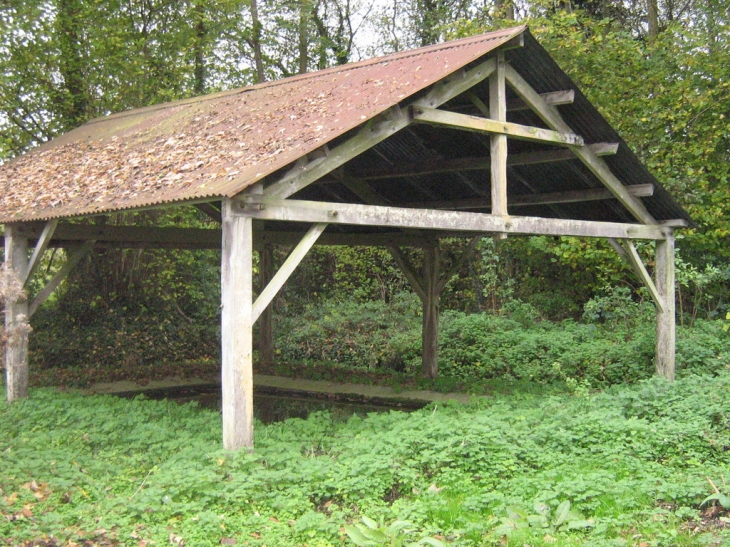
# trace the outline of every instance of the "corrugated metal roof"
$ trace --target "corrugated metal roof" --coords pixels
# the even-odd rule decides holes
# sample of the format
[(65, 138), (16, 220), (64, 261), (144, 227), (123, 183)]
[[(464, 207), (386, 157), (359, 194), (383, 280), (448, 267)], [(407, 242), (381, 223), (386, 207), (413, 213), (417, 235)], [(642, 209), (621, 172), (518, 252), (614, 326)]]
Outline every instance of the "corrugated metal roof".
[[(651, 175), (625, 143), (525, 27), (510, 29), (218, 94), (135, 110), (97, 119), (0, 167), (0, 223), (90, 214), (235, 195), (254, 182), (281, 171), (324, 144), (345, 139), (347, 134), (396, 104), (403, 105), (456, 70), (473, 67), (495, 49), (523, 33), (524, 47), (507, 50), (507, 60), (538, 93), (575, 90), (575, 102), (557, 107), (568, 124), (587, 143), (619, 143), (617, 155), (604, 158), (611, 170), (626, 185), (654, 184), (654, 196), (640, 198), (656, 220), (691, 219)], [(489, 155), (489, 135), (413, 124), (346, 163), (343, 170), (352, 175), (396, 166)], [(375, 179), (368, 182), (387, 203), (402, 205), (470, 198), (479, 199), (490, 195), (490, 169)], [(508, 172), (508, 195), (536, 194), (597, 188), (603, 185), (578, 159), (557, 162), (511, 166)], [(599, 201), (510, 207), (511, 214), (635, 223), (633, 216), (614, 198)], [(352, 200), (353, 194), (331, 175), (295, 194), (298, 198), (333, 201)], [(548, 150), (550, 146), (509, 139), (509, 154)], [(508, 121), (543, 127), (541, 120), (529, 110), (509, 112)], [(461, 95), (441, 108), (480, 115), (471, 100)], [(486, 103), (490, 95), (486, 80), (472, 90)]]
[(230, 196), (362, 124), (467, 65), (524, 32), (525, 27), (518, 27), (228, 92), (120, 113), (90, 122), (0, 167), (0, 223), (90, 214), (208, 198)]

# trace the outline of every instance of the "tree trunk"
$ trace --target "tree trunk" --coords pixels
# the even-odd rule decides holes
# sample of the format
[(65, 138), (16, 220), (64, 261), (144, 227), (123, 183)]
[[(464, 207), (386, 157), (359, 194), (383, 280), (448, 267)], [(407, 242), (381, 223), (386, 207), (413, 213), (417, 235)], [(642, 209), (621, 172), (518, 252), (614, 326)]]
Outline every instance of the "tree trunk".
[(261, 32), (262, 26), (259, 18), (257, 0), (250, 0), (252, 19), (252, 41), (254, 52), (254, 58), (257, 78), (256, 83), (261, 83), (266, 80), (264, 71), (261, 47)]
[(302, 74), (306, 73), (308, 69), (308, 45), (309, 41), (308, 32), (308, 0), (300, 0), (299, 27), (298, 37), (299, 39), (299, 73)]
[(78, 0), (59, 0), (56, 21), (60, 53), (59, 66), (64, 88), (68, 94), (68, 98), (62, 98), (63, 103), (60, 108), (64, 115), (65, 121), (70, 129), (85, 122), (89, 115), (90, 98), (86, 83), (85, 70), (85, 61), (80, 47), (83, 42), (82, 35), (83, 16)]
[(649, 41), (652, 42), (655, 40), (658, 35), (659, 31), (658, 12), (658, 0), (647, 0), (647, 15), (648, 27)]
[(195, 36), (194, 51), (195, 55), (194, 78), (194, 92), (198, 95), (204, 95), (206, 87), (206, 77), (205, 54), (204, 50), (207, 36), (207, 28), (205, 24), (205, 8), (203, 3), (199, 1), (195, 5)]

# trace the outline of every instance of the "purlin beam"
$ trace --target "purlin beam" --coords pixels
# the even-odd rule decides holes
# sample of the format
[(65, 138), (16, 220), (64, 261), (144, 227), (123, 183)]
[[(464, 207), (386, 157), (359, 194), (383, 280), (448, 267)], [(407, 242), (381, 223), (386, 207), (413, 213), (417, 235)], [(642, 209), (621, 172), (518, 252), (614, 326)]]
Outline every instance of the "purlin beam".
[[(610, 199), (614, 199), (614, 195), (606, 188), (591, 189), (541, 194), (523, 194), (510, 196), (509, 206), (513, 207), (556, 204), (565, 203), (577, 203), (589, 201), (596, 201)], [(454, 200), (411, 202), (403, 204), (404, 207), (455, 210), (491, 208), (491, 201), (485, 198), (471, 198), (473, 199)], [(637, 185), (626, 187), (632, 195), (645, 197), (653, 195), (655, 185), (649, 184)]]
[[(429, 161), (403, 165), (399, 167), (387, 169), (367, 169), (359, 171), (357, 177), (364, 181), (428, 175), (459, 171), (489, 170), (491, 165), (491, 159), (488, 155), (481, 157), (477, 156), (443, 160)], [(575, 160), (575, 156), (570, 150), (562, 149), (540, 151), (528, 152), (508, 155), (507, 162), (508, 166), (517, 166)], [(616, 155), (618, 148), (618, 143), (595, 143), (585, 146), (598, 156)]]

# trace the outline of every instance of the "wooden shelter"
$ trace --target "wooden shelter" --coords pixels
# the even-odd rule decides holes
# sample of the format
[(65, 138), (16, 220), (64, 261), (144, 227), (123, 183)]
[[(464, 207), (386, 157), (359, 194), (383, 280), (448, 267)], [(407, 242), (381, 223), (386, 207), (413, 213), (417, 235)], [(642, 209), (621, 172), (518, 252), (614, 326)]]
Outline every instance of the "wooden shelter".
[[(439, 294), (450, 275), (439, 272), (439, 238), (538, 234), (606, 238), (631, 265), (649, 291), (657, 307), (657, 373), (673, 378), (675, 348), (674, 229), (692, 221), (648, 172), (622, 140), (523, 26), (245, 88), (98, 118), (0, 167), (0, 222), (4, 223), (7, 271), (26, 286), (47, 247), (67, 247), (68, 262), (38, 295), (7, 302), (6, 327), (12, 339), (6, 354), (8, 400), (27, 396), (27, 320), (93, 246), (120, 247), (221, 248), (222, 254), (222, 401), (224, 447), (231, 449), (253, 446), (252, 397), (252, 330), (257, 319), (262, 326), (261, 359), (271, 359), (271, 301), (314, 244), (386, 246), (423, 302), (423, 372), (436, 375)], [(91, 224), (83, 219), (125, 210), (194, 205), (222, 223), (222, 231)], [(634, 240), (656, 241), (655, 278), (648, 273), (634, 246)], [(266, 286), (254, 300), (253, 249), (259, 249)], [(295, 245), (278, 272), (272, 272), (272, 245)], [(401, 249), (410, 245), (425, 249), (422, 271), (415, 269)]]

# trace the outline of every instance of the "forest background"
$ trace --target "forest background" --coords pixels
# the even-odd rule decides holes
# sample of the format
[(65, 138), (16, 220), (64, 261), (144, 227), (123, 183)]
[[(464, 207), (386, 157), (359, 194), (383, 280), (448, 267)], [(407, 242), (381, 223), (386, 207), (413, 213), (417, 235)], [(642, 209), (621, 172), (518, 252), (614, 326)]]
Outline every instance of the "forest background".
[[(680, 371), (713, 371), (727, 363), (728, 286), (730, 279), (730, 135), (730, 5), (722, 0), (563, 0), (559, 1), (385, 0), (1, 0), (0, 5), (0, 160), (7, 160), (90, 119), (110, 113), (251, 84), (524, 23), (697, 223), (698, 228), (681, 230), (677, 244)], [(652, 373), (653, 323), (647, 297), (615, 251), (604, 242), (566, 238), (534, 237), (498, 241), (484, 237), (442, 294), (442, 375), (452, 378), (567, 379), (598, 385), (646, 377)], [(204, 251), (98, 250), (82, 263), (56, 298), (34, 316), (31, 355), (36, 383), (43, 382), (43, 371), (87, 365), (102, 378), (163, 374), (165, 363), (197, 363), (194, 372), (218, 366), (220, 254)], [(316, 248), (275, 302), (277, 359), (278, 363), (327, 364), (408, 374), (417, 370), (420, 350), (419, 305), (387, 251), (375, 248)], [(194, 209), (185, 207), (161, 211), (119, 214), (107, 222), (212, 227), (211, 221)], [(445, 262), (457, 255), (464, 242), (445, 240), (441, 245)], [(52, 276), (62, 253), (57, 252), (35, 281)], [(649, 244), (639, 249), (651, 268), (653, 252)], [(288, 249), (276, 250), (280, 262)]]

